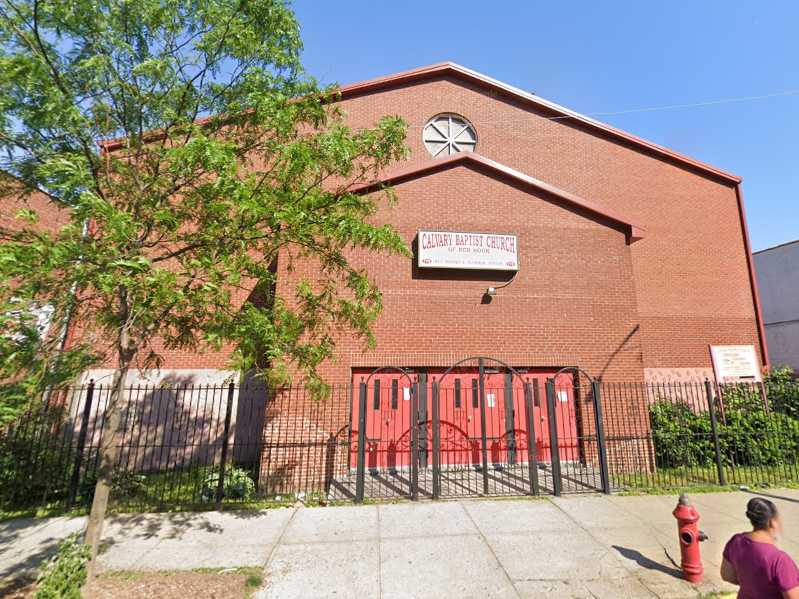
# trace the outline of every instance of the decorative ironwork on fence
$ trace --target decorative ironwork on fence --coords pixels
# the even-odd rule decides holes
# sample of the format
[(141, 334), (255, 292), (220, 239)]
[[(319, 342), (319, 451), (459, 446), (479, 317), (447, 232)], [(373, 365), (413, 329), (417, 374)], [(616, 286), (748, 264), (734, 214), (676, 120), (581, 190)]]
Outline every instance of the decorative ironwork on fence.
[(131, 386), (125, 392), (121, 430), (108, 431), (105, 417), (110, 391), (106, 385), (92, 384), (54, 391), (33, 403), (14, 425), (0, 432), (0, 506), (4, 509), (85, 507), (90, 504), (103, 437), (112, 434), (119, 453), (112, 491), (114, 506), (120, 510), (153, 510), (278, 500), (328, 501), (394, 497), (430, 497), (616, 491), (699, 486), (780, 484), (799, 481), (799, 382), (784, 382), (767, 393), (764, 385), (604, 383), (581, 380), (579, 375), (542, 381), (516, 374), (486, 379), (485, 388), (461, 386), (460, 381), (421, 383), (415, 378), (406, 384), (335, 386), (329, 399), (316, 400), (301, 386), (270, 391), (256, 384)]

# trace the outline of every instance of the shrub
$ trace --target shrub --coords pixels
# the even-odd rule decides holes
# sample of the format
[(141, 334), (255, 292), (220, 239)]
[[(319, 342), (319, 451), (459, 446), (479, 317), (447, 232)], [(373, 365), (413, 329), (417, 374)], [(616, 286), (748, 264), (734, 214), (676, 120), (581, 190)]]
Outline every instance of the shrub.
[(725, 423), (719, 427), (719, 433), (722, 455), (727, 465), (759, 466), (769, 466), (795, 462), (799, 445), (799, 421), (782, 413), (767, 414), (763, 409), (747, 411), (728, 411)]
[[(225, 498), (247, 501), (252, 499), (255, 494), (255, 483), (246, 470), (236, 467), (226, 468), (223, 494)], [(219, 469), (215, 468), (204, 478), (202, 487), (200, 491), (200, 500), (204, 502), (213, 501), (216, 496), (216, 492), (219, 480)]]
[(0, 431), (0, 504), (11, 506), (26, 505), (33, 501), (40, 501), (46, 498), (57, 500), (65, 497), (69, 477), (74, 460), (74, 455), (70, 447), (64, 443), (60, 411), (51, 410), (43, 413), (29, 414), (12, 429)]
[[(729, 466), (771, 466), (796, 462), (799, 458), (799, 419), (775, 409), (767, 413), (757, 390), (750, 386), (742, 385), (726, 388), (724, 392), (725, 411), (723, 421), (720, 417), (717, 423), (720, 449), (724, 463)], [(666, 468), (708, 466), (714, 462), (715, 456), (710, 418), (707, 412), (697, 413), (686, 404), (667, 400), (658, 400), (650, 406), (650, 420), (657, 466)]]
[(749, 383), (741, 384), (726, 384), (721, 386), (721, 398), (723, 403), (725, 414), (729, 412), (746, 411), (761, 411), (764, 405), (759, 386)]
[(672, 468), (676, 467), (703, 466), (709, 464), (713, 458), (713, 448), (710, 421), (706, 416), (696, 414), (686, 403), (658, 400), (650, 406), (650, 421), (655, 449), (656, 464), (660, 467)]
[(90, 548), (81, 541), (77, 533), (67, 538), (59, 544), (57, 554), (45, 564), (38, 578), (34, 599), (80, 599), (81, 595), (80, 588), (85, 583), (87, 575), (87, 565), (90, 555)]
[[(114, 501), (142, 496), (147, 490), (145, 475), (126, 470), (115, 470), (111, 476), (111, 496)], [(83, 474), (78, 488), (78, 501), (89, 506), (93, 498), (98, 476), (98, 472), (93, 463), (87, 463), (82, 470)]]
[(792, 368), (786, 367), (773, 369), (765, 376), (764, 381), (769, 403), (773, 410), (783, 413), (794, 418), (799, 418), (799, 380), (795, 379), (795, 374)]

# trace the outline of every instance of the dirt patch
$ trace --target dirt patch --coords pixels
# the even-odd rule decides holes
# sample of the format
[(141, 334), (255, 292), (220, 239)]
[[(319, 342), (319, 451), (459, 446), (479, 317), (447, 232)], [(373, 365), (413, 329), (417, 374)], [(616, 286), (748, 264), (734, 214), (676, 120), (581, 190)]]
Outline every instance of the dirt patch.
[(231, 570), (172, 572), (118, 572), (102, 574), (82, 589), (83, 599), (115, 599), (122, 596), (128, 599), (150, 599), (156, 597), (160, 599), (185, 599), (189, 597), (202, 597), (210, 599), (245, 599), (261, 586), (261, 569), (253, 568)]

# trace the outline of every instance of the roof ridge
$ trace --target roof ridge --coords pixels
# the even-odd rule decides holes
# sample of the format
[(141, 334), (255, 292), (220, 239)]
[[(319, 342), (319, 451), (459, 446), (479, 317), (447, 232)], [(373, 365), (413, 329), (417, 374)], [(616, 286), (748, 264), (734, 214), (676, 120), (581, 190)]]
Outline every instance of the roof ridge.
[(340, 90), (341, 98), (380, 89), (401, 83), (425, 78), (432, 75), (449, 73), (462, 76), (481, 84), (486, 85), (523, 100), (552, 111), (617, 138), (724, 180), (731, 183), (738, 184), (742, 181), (741, 177), (627, 132), (572, 110), (536, 95), (473, 70), (451, 61), (445, 61), (341, 86)]
[(799, 243), (799, 239), (787, 241), (770, 246), (764, 248), (760, 250), (754, 251), (751, 253), (754, 255), (773, 250), (778, 249), (795, 244)]
[(349, 190), (355, 193), (368, 193), (383, 185), (421, 176), (461, 163), (471, 163), (479, 165), (561, 199), (573, 206), (589, 212), (626, 228), (628, 243), (633, 243), (643, 238), (645, 229), (635, 224), (627, 218), (594, 202), (535, 178), (513, 168), (500, 163), (475, 152), (462, 152), (438, 159), (431, 159), (418, 164), (406, 165), (381, 173), (376, 180), (354, 186)]

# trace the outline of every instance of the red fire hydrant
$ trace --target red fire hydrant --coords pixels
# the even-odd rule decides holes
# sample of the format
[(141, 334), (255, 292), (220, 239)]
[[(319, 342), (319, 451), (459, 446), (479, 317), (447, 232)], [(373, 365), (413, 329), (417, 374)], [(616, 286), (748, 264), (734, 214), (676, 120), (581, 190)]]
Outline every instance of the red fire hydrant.
[(707, 535), (698, 528), (699, 515), (695, 508), (690, 504), (690, 500), (686, 494), (680, 494), (678, 504), (673, 513), (678, 522), (678, 531), (681, 554), (681, 566), (685, 580), (695, 584), (701, 582), (704, 569), (701, 559), (699, 543), (707, 539)]

